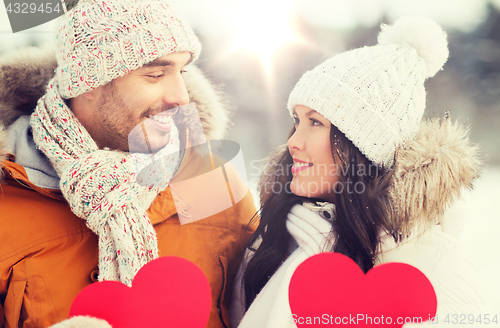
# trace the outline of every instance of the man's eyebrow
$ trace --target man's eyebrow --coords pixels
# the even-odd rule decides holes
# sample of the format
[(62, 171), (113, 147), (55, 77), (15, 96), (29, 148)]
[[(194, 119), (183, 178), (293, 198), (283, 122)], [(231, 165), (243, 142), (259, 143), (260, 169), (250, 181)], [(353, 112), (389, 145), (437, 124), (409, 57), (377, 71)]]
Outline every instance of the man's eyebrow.
[(158, 59), (147, 63), (142, 66), (145, 67), (152, 67), (169, 66), (174, 66), (175, 64), (175, 63), (169, 60)]
[[(142, 67), (158, 67), (171, 66), (175, 66), (175, 62), (169, 60), (161, 59), (157, 59), (143, 65)], [(188, 62), (184, 65), (182, 66), (186, 66), (192, 62), (193, 60), (192, 55)]]

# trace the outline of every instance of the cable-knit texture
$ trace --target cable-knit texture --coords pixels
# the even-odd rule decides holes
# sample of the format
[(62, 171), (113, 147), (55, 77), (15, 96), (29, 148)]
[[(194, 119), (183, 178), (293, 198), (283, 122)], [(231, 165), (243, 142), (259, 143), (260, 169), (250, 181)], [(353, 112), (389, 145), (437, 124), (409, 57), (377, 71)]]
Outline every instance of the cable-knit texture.
[(60, 18), (57, 31), (57, 49), (56, 56), (58, 64), (56, 75), (60, 89), (60, 93), (63, 98), (72, 98), (105, 84), (116, 78), (124, 75), (158, 58), (174, 52), (191, 52), (194, 61), (198, 58), (201, 50), (201, 45), (197, 37), (187, 23), (177, 16), (165, 2), (160, 0), (101, 0), (80, 0), (78, 5)]
[(303, 75), (290, 95), (288, 103), (288, 109), (292, 115), (296, 105), (304, 105), (320, 113), (342, 132), (370, 161), (388, 170), (393, 166), (395, 153), (398, 148), (406, 145), (416, 136), (426, 105), (425, 80), (438, 72), (443, 66), (448, 58), (447, 37), (445, 32), (432, 20), (422, 17), (402, 17), (391, 26), (382, 26), (378, 45), (351, 50), (333, 57)]
[(137, 174), (155, 158), (160, 155), (165, 159), (163, 179), (168, 183), (179, 163), (179, 141), (178, 132), (174, 125), (170, 133), (170, 138), (166, 146), (156, 154), (131, 154), (119, 151), (100, 150), (92, 138), (64, 102), (58, 93), (58, 89), (54, 79), (49, 82), (47, 93), (40, 99), (30, 122), (33, 129), (33, 138), (37, 146), (49, 159), (60, 177), (60, 188), (73, 213), (86, 221), (89, 229), (99, 236), (99, 280), (111, 280), (120, 281), (130, 286), (133, 278), (138, 270), (146, 263), (158, 257), (158, 249), (155, 231), (145, 212), (162, 188), (145, 185), (136, 181)]

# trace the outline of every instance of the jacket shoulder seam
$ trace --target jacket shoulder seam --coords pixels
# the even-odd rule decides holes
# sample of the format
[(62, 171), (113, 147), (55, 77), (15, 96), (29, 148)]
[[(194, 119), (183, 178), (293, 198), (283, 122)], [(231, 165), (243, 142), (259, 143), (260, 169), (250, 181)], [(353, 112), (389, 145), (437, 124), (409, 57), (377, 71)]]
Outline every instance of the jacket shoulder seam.
[(1, 256), (0, 257), (0, 262), (4, 261), (23, 252), (28, 253), (34, 248), (43, 244), (70, 236), (80, 234), (93, 233), (92, 231), (86, 228), (78, 228), (70, 230), (61, 232), (54, 235), (49, 236), (39, 239), (28, 244), (23, 245)]

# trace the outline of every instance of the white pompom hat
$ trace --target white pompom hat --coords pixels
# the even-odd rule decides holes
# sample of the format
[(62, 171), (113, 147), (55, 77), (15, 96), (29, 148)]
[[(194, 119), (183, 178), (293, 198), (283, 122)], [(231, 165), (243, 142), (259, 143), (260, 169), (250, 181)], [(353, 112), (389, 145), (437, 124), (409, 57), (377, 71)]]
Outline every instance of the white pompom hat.
[(292, 115), (296, 105), (303, 105), (315, 110), (326, 118), (344, 134), (372, 162), (388, 170), (393, 166), (394, 156), (397, 148), (412, 140), (417, 133), (425, 108), (426, 96), (424, 81), (441, 70), (448, 57), (447, 35), (438, 24), (429, 18), (419, 17), (402, 17), (391, 26), (382, 25), (378, 40), (378, 45), (356, 49), (334, 56), (312, 70), (305, 73), (296, 85), (289, 98), (288, 109)]

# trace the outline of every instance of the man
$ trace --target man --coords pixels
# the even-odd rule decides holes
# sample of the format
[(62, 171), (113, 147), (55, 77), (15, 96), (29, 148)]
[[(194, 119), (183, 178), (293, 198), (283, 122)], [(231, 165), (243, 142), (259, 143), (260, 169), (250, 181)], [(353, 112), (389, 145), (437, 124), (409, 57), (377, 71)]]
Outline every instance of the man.
[[(181, 172), (189, 160), (189, 146), (194, 139), (190, 135), (191, 120), (187, 116), (187, 128), (172, 126), (171, 115), (195, 100), (207, 139), (221, 138), (227, 122), (227, 116), (215, 89), (191, 63), (198, 58), (201, 47), (193, 31), (160, 0), (81, 0), (77, 6), (62, 17), (57, 32), (56, 65), (51, 54), (33, 53), (33, 49), (0, 59), (0, 119), (6, 130), (0, 133), (0, 161), (2, 168), (0, 203), (0, 327), (48, 327), (67, 318), (72, 300), (86, 285), (99, 280), (117, 280), (129, 285), (140, 267), (159, 256), (180, 256), (197, 264), (209, 279), (212, 295), (212, 304), (208, 327), (228, 327), (227, 310), (232, 280), (240, 262), (243, 248), (252, 231), (246, 228), (255, 211), (250, 193), (227, 210), (198, 221), (181, 226), (171, 189), (136, 184), (134, 167), (150, 154), (130, 154), (129, 135), (136, 126), (155, 124), (150, 145), (153, 152), (179, 153), (167, 165), (165, 178), (169, 181), (175, 173)], [(207, 194), (212, 192), (209, 185), (204, 187)]]

